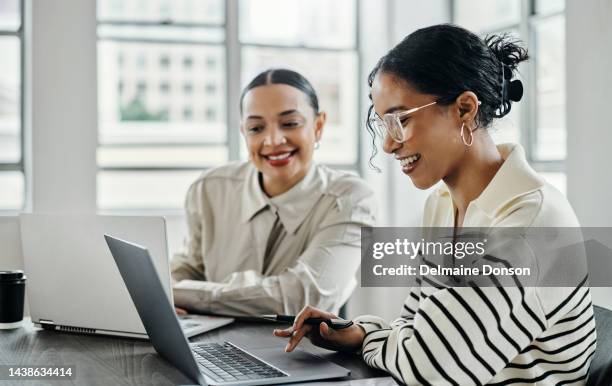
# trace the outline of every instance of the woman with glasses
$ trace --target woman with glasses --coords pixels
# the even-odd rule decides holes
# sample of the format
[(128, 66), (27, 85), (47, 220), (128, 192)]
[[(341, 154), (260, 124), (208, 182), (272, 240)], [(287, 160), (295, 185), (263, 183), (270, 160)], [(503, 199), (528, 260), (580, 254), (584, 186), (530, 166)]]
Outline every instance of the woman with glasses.
[(331, 169), (315, 162), (312, 157), (323, 135), (326, 114), (320, 110), (317, 96), (312, 86), (302, 75), (290, 70), (274, 69), (260, 73), (246, 86), (241, 97), (241, 130), (250, 161), (233, 163), (206, 171), (190, 188), (185, 203), (189, 234), (184, 252), (176, 255), (172, 261), (172, 273), (175, 302), (180, 313), (186, 310), (232, 315), (288, 314), (297, 312), (308, 304), (315, 304), (320, 308), (335, 312), (346, 302), (356, 285), (355, 274), (360, 264), (360, 227), (374, 225), (374, 194), (361, 179), (349, 173)]
[[(469, 31), (453, 25), (437, 25), (415, 31), (380, 59), (369, 78), (372, 106), (369, 127), (384, 140), (383, 150), (397, 160), (401, 169), (418, 189), (426, 189), (442, 182), (425, 203), (423, 227), (448, 227), (458, 233), (462, 227), (477, 227), (500, 231), (502, 227), (525, 228), (548, 227), (579, 227), (578, 221), (566, 198), (537, 174), (527, 163), (523, 149), (517, 144), (495, 144), (487, 131), (494, 119), (508, 115), (513, 104), (521, 99), (523, 89), (520, 81), (514, 78), (518, 64), (528, 58), (527, 51), (505, 36), (490, 36), (483, 40)], [(290, 338), (285, 351), (292, 351), (306, 335), (316, 344), (331, 349), (360, 353), (369, 365), (387, 371), (400, 383), (434, 385), (583, 384), (595, 349), (596, 337), (589, 289), (583, 279), (567, 287), (530, 287), (425, 285), (425, 281), (410, 289), (399, 318), (389, 324), (375, 316), (361, 316), (350, 328), (333, 330), (324, 323), (313, 328), (303, 322), (310, 317), (332, 318), (332, 314), (308, 306), (297, 317), (292, 328), (274, 331), (276, 336)]]

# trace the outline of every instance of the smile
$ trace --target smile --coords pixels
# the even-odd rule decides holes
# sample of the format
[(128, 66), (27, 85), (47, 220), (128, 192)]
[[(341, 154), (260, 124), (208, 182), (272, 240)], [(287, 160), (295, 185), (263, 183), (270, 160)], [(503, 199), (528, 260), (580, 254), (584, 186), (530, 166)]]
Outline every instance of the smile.
[(420, 159), (421, 157), (422, 156), (418, 153), (415, 154), (404, 158), (400, 158), (399, 160), (402, 167), (405, 167), (414, 163)]
[(421, 154), (419, 153), (415, 153), (411, 155), (406, 157), (396, 157), (400, 162), (401, 168), (402, 166), (402, 170), (405, 174), (409, 174), (412, 173), (414, 169), (418, 166), (418, 162), (421, 158)]
[(267, 160), (270, 165), (275, 166), (284, 166), (288, 164), (298, 150), (296, 149), (290, 151), (265, 155), (262, 155), (263, 158)]

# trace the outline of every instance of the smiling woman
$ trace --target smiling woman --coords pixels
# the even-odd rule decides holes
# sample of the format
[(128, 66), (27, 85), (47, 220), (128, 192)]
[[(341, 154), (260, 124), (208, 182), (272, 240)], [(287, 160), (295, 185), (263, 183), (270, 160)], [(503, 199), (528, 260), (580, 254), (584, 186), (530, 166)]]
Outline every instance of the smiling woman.
[(249, 162), (234, 163), (209, 170), (193, 183), (187, 195), (186, 208), (189, 232), (185, 251), (176, 255), (172, 262), (175, 303), (180, 307), (195, 311), (235, 315), (282, 314), (295, 313), (307, 304), (315, 304), (334, 313), (346, 302), (356, 285), (355, 275), (360, 263), (360, 227), (374, 225), (374, 195), (362, 180), (349, 173), (332, 170), (313, 161), (313, 154), (322, 135), (326, 116), (319, 108), (317, 95), (308, 81), (296, 72), (278, 69), (262, 72), (248, 84), (241, 97), (241, 132), (248, 148)]
[(314, 150), (321, 138), (327, 114), (319, 111), (318, 99), (314, 90), (308, 81), (298, 73), (286, 70), (268, 70), (258, 75), (246, 86), (241, 99), (241, 108), (243, 119), (241, 128), (249, 153), (249, 158), (262, 173), (263, 179), (263, 188), (268, 195), (273, 196), (283, 193), (304, 177), (312, 161)]
[[(528, 58), (527, 52), (519, 42), (504, 36), (493, 35), (483, 40), (465, 29), (452, 25), (435, 25), (414, 31), (381, 58), (369, 77), (372, 106), (368, 126), (375, 131), (382, 129), (383, 149), (397, 160), (401, 169), (417, 188), (426, 189), (438, 184), (426, 202), (423, 217), (423, 227), (450, 227), (460, 239), (463, 227), (473, 227), (491, 232), (510, 227), (523, 232), (529, 228), (548, 227), (579, 227), (578, 221), (567, 199), (531, 168), (521, 147), (512, 143), (496, 145), (487, 131), (494, 118), (504, 117), (522, 96), (522, 83), (515, 77), (518, 64)], [(500, 286), (499, 276), (510, 272), (491, 270), (495, 285), (452, 286), (424, 275), (420, 284), (410, 288), (399, 318), (388, 324), (383, 319), (368, 315), (357, 318), (353, 326), (336, 332), (323, 323), (317, 328), (303, 323), (308, 318), (330, 318), (330, 313), (308, 306), (297, 316), (291, 328), (275, 331), (276, 336), (289, 338), (286, 350), (291, 352), (305, 335), (320, 347), (361, 353), (365, 363), (388, 372), (401, 384), (439, 385), (584, 384), (597, 341), (589, 288), (584, 277), (565, 287), (547, 288), (544, 278), (556, 275), (549, 270), (540, 267), (535, 286)], [(540, 262), (546, 259), (550, 267), (564, 263), (534, 255)], [(523, 247), (520, 243), (510, 249), (521, 254)], [(573, 256), (574, 261), (584, 260), (584, 256)], [(453, 259), (451, 269), (459, 265)]]

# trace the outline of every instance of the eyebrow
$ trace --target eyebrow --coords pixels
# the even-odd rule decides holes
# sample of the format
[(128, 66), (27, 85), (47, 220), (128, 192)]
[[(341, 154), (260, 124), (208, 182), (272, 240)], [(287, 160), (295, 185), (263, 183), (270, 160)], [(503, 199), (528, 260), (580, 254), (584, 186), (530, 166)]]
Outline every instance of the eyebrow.
[(298, 113), (299, 115), (299, 111), (295, 109), (291, 109), (293, 110), (287, 110), (280, 113), (277, 115), (281, 116), (292, 115), (290, 114)]
[[(282, 112), (277, 115), (280, 116), (285, 116), (290, 115), (296, 113), (301, 115), (299, 111), (295, 109), (290, 109), (292, 110), (287, 110)], [(247, 119), (263, 119), (263, 117), (258, 115), (251, 115), (246, 118)]]
[(401, 105), (402, 106), (395, 106), (388, 109), (387, 109), (383, 115), (385, 114), (389, 114), (400, 110), (406, 110), (411, 109), (405, 106)]

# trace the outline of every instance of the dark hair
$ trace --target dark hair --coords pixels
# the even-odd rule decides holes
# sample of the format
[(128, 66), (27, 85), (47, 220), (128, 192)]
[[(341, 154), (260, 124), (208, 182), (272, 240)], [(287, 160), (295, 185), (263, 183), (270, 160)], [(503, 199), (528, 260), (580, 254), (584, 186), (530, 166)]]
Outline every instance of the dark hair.
[[(476, 119), (477, 126), (487, 128), (494, 118), (503, 117), (511, 111), (511, 102), (518, 102), (524, 93), (520, 79), (513, 80), (519, 63), (528, 59), (527, 50), (520, 46), (520, 42), (506, 34), (487, 36), (484, 40), (466, 29), (450, 24), (441, 24), (420, 29), (410, 34), (380, 59), (369, 75), (368, 82), (370, 88), (377, 73), (382, 72), (391, 74), (402, 80), (406, 81), (420, 92), (437, 96), (437, 104), (446, 105), (453, 103), (460, 94), (466, 91), (473, 91), (481, 102)], [(373, 137), (374, 148), (372, 158), (376, 155), (375, 134), (367, 121), (367, 127)], [(370, 106), (367, 119), (372, 113), (374, 106)]]
[(283, 84), (291, 86), (303, 92), (308, 97), (309, 103), (314, 110), (315, 114), (319, 113), (318, 97), (311, 83), (303, 76), (299, 73), (288, 69), (269, 69), (262, 72), (252, 79), (250, 83), (243, 89), (240, 99), (240, 111), (242, 115), (242, 108), (243, 100), (247, 92), (254, 88), (265, 85), (272, 84)]

